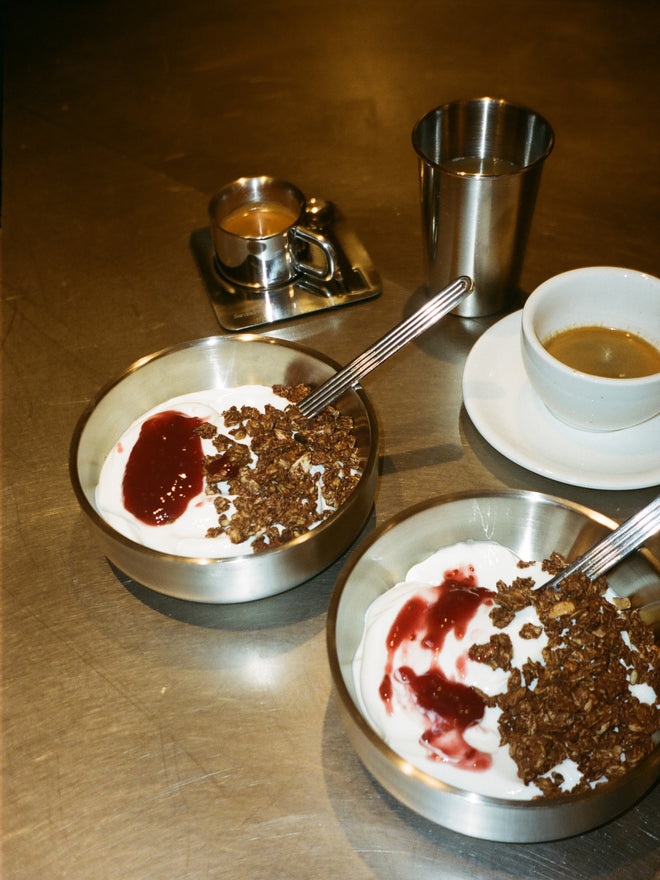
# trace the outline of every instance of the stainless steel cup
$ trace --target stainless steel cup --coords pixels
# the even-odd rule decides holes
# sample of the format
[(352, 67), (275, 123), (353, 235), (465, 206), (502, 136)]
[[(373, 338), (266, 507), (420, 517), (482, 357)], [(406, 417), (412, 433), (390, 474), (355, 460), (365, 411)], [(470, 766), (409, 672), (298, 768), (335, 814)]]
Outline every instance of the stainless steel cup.
[(500, 99), (482, 98), (456, 101), (434, 109), (417, 122), (413, 131), (413, 144), (419, 160), (420, 192), (427, 279), (432, 290), (441, 288), (457, 275), (468, 275), (474, 280), (474, 290), (453, 312), (464, 317), (480, 317), (501, 311), (509, 303), (518, 284), (543, 165), (554, 144), (554, 135), (550, 123), (536, 112)]
[(288, 283), (301, 274), (309, 274), (322, 281), (330, 281), (337, 271), (335, 254), (332, 245), (323, 235), (304, 226), (306, 201), (302, 192), (292, 184), (266, 176), (241, 178), (226, 186), (212, 198), (209, 207), (210, 223), (218, 270), (232, 282), (250, 288), (270, 288)]

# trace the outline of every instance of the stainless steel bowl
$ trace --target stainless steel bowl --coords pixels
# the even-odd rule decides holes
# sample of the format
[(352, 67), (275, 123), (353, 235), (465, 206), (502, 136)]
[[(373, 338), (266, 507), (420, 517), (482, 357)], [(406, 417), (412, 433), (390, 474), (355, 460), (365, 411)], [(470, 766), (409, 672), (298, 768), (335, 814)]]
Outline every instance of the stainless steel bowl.
[(366, 395), (360, 390), (347, 392), (335, 405), (354, 420), (362, 473), (357, 487), (343, 506), (318, 527), (279, 548), (245, 556), (214, 558), (192, 558), (166, 554), (140, 545), (118, 533), (99, 514), (94, 503), (94, 494), (105, 457), (125, 430), (146, 411), (172, 397), (198, 390), (253, 384), (293, 384), (304, 381), (315, 386), (335, 373), (339, 365), (317, 352), (278, 339), (248, 335), (209, 337), (166, 349), (139, 360), (99, 393), (80, 419), (73, 436), (70, 452), (70, 474), (74, 491), (105, 555), (115, 566), (136, 581), (166, 595), (199, 602), (226, 603), (249, 601), (281, 593), (313, 577), (338, 557), (358, 535), (372, 508), (377, 478), (378, 432), (376, 416)]
[[(605, 823), (631, 806), (660, 776), (660, 747), (621, 779), (599, 786), (589, 793), (532, 801), (514, 801), (480, 795), (446, 785), (409, 764), (384, 743), (360, 713), (352, 673), (352, 662), (361, 637), (366, 608), (376, 597), (403, 579), (409, 568), (442, 547), (464, 540), (494, 540), (508, 547), (525, 559), (543, 559), (556, 550), (571, 559), (585, 550), (615, 526), (614, 522), (584, 507), (539, 493), (505, 493), (463, 494), (439, 498), (411, 508), (375, 531), (352, 555), (340, 575), (330, 603), (327, 626), (328, 654), (340, 712), (348, 737), (367, 769), (387, 791), (408, 807), (440, 825), (474, 837), (505, 842), (541, 842), (572, 836)], [(649, 622), (660, 601), (660, 562), (645, 549), (628, 558), (607, 577), (612, 588), (622, 596), (628, 596)]]

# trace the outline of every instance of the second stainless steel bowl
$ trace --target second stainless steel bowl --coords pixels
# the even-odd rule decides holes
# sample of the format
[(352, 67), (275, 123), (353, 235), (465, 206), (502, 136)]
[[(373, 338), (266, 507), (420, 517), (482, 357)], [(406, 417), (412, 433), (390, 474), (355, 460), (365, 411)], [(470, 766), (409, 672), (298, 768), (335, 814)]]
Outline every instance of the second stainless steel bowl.
[[(477, 794), (442, 783), (402, 759), (376, 733), (361, 713), (351, 666), (361, 638), (366, 609), (376, 597), (403, 579), (410, 567), (442, 547), (466, 540), (492, 540), (510, 548), (523, 559), (544, 559), (556, 550), (571, 560), (604, 536), (616, 524), (592, 510), (549, 496), (529, 492), (513, 493), (504, 492), (447, 496), (411, 508), (373, 532), (353, 554), (341, 574), (331, 600), (327, 626), (328, 654), (340, 712), (349, 739), (365, 766), (380, 784), (403, 804), (440, 825), (471, 836), (503, 842), (540, 842), (576, 835), (612, 819), (635, 803), (660, 777), (660, 745), (626, 775), (583, 794), (529, 801), (506, 800)], [(643, 615), (656, 613), (660, 595), (660, 562), (646, 551), (635, 553), (609, 574), (608, 581), (617, 594), (628, 596)]]

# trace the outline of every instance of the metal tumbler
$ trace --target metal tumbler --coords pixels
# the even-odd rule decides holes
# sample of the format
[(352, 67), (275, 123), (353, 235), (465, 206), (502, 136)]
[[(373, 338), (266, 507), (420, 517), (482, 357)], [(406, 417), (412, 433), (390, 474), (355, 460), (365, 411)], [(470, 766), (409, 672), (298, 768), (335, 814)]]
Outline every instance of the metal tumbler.
[(419, 160), (420, 192), (427, 279), (431, 290), (442, 288), (457, 275), (468, 275), (474, 280), (474, 290), (453, 312), (464, 317), (486, 316), (503, 310), (512, 299), (518, 284), (544, 162), (554, 146), (553, 130), (545, 118), (531, 110), (500, 99), (482, 98), (456, 101), (434, 109), (417, 122), (413, 131), (413, 144)]

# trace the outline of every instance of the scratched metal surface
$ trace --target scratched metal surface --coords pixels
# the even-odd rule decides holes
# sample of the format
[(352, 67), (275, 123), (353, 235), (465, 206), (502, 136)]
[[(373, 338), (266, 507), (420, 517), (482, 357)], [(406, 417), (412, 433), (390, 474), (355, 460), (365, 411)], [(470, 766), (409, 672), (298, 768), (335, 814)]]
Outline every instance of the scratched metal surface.
[[(527, 292), (550, 275), (579, 265), (616, 264), (660, 274), (660, 202), (657, 38), (660, 6), (639, 0), (562, 2), (385, 0), (227, 4), (203, 0), (80, 4), (27, 0), (6, 11), (2, 245), (3, 249), (3, 878), (102, 878), (381, 878), (649, 880), (659, 872), (657, 787), (634, 808), (604, 828), (561, 842), (525, 846), (486, 843), (438, 828), (395, 802), (363, 771), (338, 722), (325, 653), (325, 610), (342, 559), (302, 588), (248, 607), (192, 606), (151, 593), (110, 568), (89, 537), (69, 485), (66, 456), (73, 425), (95, 390), (132, 361), (163, 346), (220, 331), (190, 249), (191, 236), (206, 224), (206, 205), (215, 188), (242, 174), (274, 173), (340, 205), (384, 280), (380, 298), (263, 330), (310, 345), (343, 363), (384, 332), (419, 300), (422, 276), (415, 159), (409, 138), (413, 124), (428, 108), (458, 96), (502, 95), (541, 110), (554, 124), (558, 144), (545, 170), (521, 284)], [(383, 430), (381, 476), (372, 525), (431, 495), (474, 489), (534, 489), (577, 501), (620, 520), (651, 499), (657, 488), (612, 493), (563, 485), (516, 466), (493, 450), (474, 429), (461, 404), (460, 378), (468, 348), (491, 321), (446, 321), (365, 381)]]

